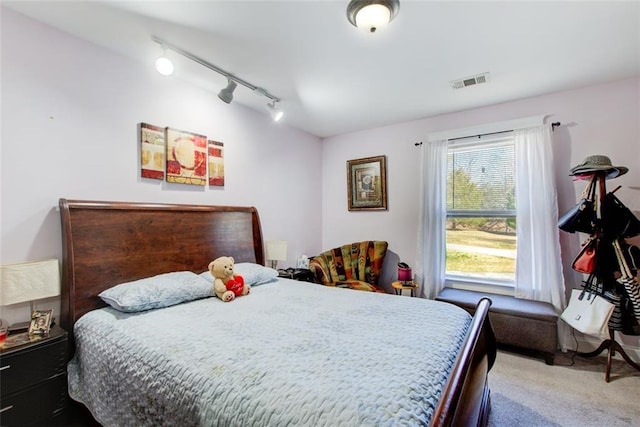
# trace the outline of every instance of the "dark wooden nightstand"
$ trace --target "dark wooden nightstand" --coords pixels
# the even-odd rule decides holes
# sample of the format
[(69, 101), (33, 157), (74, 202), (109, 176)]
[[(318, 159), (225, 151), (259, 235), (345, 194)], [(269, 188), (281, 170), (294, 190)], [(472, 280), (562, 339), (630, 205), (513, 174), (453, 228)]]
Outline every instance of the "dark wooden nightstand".
[(0, 425), (4, 426), (21, 425), (44, 425), (65, 424), (66, 420), (67, 394), (67, 379), (66, 368), (68, 347), (67, 332), (56, 325), (51, 328), (49, 335), (38, 340), (29, 342), (13, 347), (0, 349)]

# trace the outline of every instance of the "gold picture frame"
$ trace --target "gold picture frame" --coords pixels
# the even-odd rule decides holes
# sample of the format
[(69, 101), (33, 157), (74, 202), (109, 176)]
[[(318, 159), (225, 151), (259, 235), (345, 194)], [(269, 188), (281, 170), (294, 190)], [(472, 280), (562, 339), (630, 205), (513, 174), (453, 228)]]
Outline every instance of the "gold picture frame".
[(369, 210), (387, 210), (386, 165), (386, 156), (377, 156), (351, 160), (347, 160), (348, 207), (348, 211)]

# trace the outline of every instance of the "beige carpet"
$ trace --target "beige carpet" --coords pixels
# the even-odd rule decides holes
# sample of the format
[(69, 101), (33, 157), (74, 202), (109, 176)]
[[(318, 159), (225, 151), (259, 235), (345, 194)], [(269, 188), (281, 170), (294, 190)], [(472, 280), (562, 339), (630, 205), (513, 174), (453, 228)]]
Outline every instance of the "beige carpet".
[(490, 427), (517, 426), (560, 426), (564, 427), (613, 426), (640, 426), (640, 373), (622, 360), (614, 360), (609, 384), (604, 381), (606, 359), (602, 356), (587, 359), (576, 356), (571, 367), (571, 353), (557, 353), (554, 366), (548, 366), (541, 360), (502, 351), (499, 351), (496, 363), (489, 375), (492, 405), (489, 421)]

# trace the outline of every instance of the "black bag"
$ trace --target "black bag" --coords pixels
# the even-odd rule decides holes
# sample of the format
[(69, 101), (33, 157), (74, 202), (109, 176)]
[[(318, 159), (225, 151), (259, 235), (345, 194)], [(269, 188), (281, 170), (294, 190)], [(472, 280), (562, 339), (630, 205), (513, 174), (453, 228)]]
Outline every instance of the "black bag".
[(620, 332), (626, 335), (636, 336), (640, 335), (640, 325), (633, 312), (633, 308), (631, 302), (626, 295), (624, 290), (621, 285), (617, 290), (607, 291), (603, 294), (605, 298), (614, 304), (614, 309), (608, 323), (609, 328)]
[[(613, 243), (620, 266), (620, 277), (616, 278), (617, 282), (623, 285), (624, 290), (630, 302), (630, 306), (634, 315), (639, 322), (640, 320), (640, 285), (636, 276), (637, 270), (637, 266), (633, 263), (633, 271), (629, 264), (628, 257), (623, 250), (619, 240), (615, 240)], [(635, 258), (631, 251), (631, 246), (629, 246), (630, 261), (635, 263)]]
[(595, 175), (583, 192), (583, 198), (573, 208), (560, 217), (558, 223), (558, 227), (562, 230), (569, 233), (582, 232), (589, 234), (594, 234), (596, 226), (596, 208), (594, 199), (596, 186), (596, 178)]
[(312, 283), (316, 282), (315, 277), (312, 271), (308, 269), (300, 268), (290, 268), (286, 269), (278, 269), (279, 277), (284, 277), (300, 281), (312, 282)]
[(605, 234), (610, 238), (616, 239), (621, 237), (626, 238), (634, 237), (640, 234), (640, 220), (611, 192), (606, 194), (602, 204), (602, 227)]

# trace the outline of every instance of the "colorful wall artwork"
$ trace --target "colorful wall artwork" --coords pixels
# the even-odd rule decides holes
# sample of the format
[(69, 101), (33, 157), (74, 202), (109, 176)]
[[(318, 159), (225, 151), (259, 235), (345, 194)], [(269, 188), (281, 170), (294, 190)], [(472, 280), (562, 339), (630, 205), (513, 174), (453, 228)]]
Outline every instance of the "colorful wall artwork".
[(207, 137), (197, 134), (166, 127), (166, 182), (205, 186), (207, 175)]
[(141, 156), (141, 178), (164, 180), (165, 151), (165, 129), (161, 127), (145, 123), (140, 123), (139, 128)]
[(140, 169), (142, 178), (162, 180), (166, 179), (166, 182), (205, 186), (207, 181), (211, 187), (224, 187), (224, 143), (218, 141), (210, 140), (205, 136), (191, 132), (179, 130), (169, 127), (162, 127), (146, 123), (139, 123)]
[(210, 140), (208, 142), (208, 158), (209, 180), (209, 185), (213, 186), (224, 187), (224, 155), (223, 150), (224, 144), (221, 142)]

